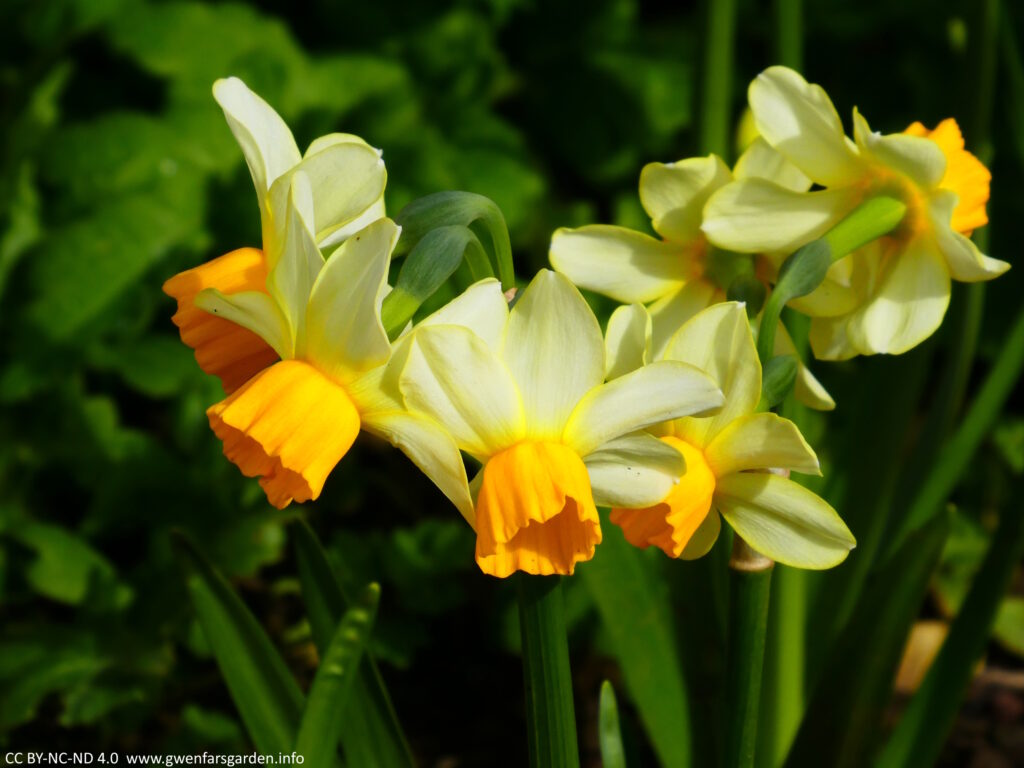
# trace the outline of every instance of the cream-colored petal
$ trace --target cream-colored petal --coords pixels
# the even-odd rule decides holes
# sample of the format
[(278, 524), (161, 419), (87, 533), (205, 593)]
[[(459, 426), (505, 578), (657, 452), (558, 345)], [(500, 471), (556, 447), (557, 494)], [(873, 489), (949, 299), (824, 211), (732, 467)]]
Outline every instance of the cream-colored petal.
[(718, 479), (737, 472), (775, 468), (820, 475), (820, 467), (817, 457), (793, 422), (771, 413), (761, 412), (738, 418), (725, 427), (705, 448), (705, 457)]
[(681, 246), (661, 241), (647, 235), (620, 227), (604, 225), (593, 225), (575, 229), (559, 228), (552, 237), (549, 256), (553, 268), (566, 276), (580, 287), (598, 292), (624, 303), (647, 302), (678, 290), (687, 276), (687, 254)]
[(284, 312), (289, 321), (294, 339), (300, 335), (312, 287), (324, 265), (324, 260), (307, 225), (311, 205), (312, 193), (308, 177), (302, 172), (292, 175), (292, 189), (287, 208), (287, 221), (281, 250), (276, 254), (268, 276), (267, 288)]
[(648, 308), (652, 321), (652, 345), (651, 354), (653, 359), (660, 359), (669, 341), (682, 325), (698, 313), (713, 303), (726, 300), (724, 292), (708, 280), (695, 279), (687, 282), (680, 290), (657, 301)]
[(456, 507), (470, 525), (474, 526), (474, 505), (470, 495), (464, 462), (453, 437), (435, 420), (423, 414), (398, 410), (361, 413), (363, 427), (368, 431), (386, 439), (401, 450), (445, 495)]
[(694, 560), (704, 556), (711, 550), (718, 538), (721, 527), (721, 517), (718, 511), (712, 508), (685, 546), (680, 556), (681, 560)]
[(213, 87), (214, 97), (223, 110), (230, 128), (242, 150), (261, 201), (273, 182), (300, 161), (301, 157), (290, 130), (275, 110), (236, 77), (216, 80)]
[(440, 325), (422, 328), (413, 334), (399, 379), (401, 392), (409, 409), (430, 415), (450, 432), (461, 449), (482, 460), (519, 441), (525, 436), (523, 410), (515, 384), (506, 367), (481, 338), (462, 326)]
[(873, 278), (878, 261), (868, 252), (877, 248), (870, 244), (864, 248), (833, 263), (827, 272), (824, 280), (819, 287), (806, 296), (791, 301), (789, 305), (798, 312), (813, 317), (833, 317), (853, 312), (867, 297), (867, 287)]
[(726, 302), (708, 307), (682, 326), (669, 342), (665, 352), (666, 359), (686, 362), (704, 371), (718, 384), (725, 396), (725, 405), (716, 415), (702, 418), (690, 417), (676, 422), (676, 430), (696, 447), (703, 447), (723, 428), (734, 419), (754, 411), (761, 396), (761, 369), (744, 305), (736, 302)]
[(893, 253), (885, 266), (881, 281), (871, 299), (850, 317), (847, 330), (851, 343), (862, 354), (900, 354), (909, 350), (929, 337), (941, 324), (950, 299), (950, 276), (942, 256), (927, 238), (919, 237), (910, 241), (902, 251)]
[(455, 325), (467, 327), (483, 340), (495, 354), (500, 354), (509, 317), (508, 303), (502, 291), (500, 283), (495, 278), (487, 278), (473, 284), (461, 294), (421, 321), (415, 328), (428, 327), (434, 325)]
[(285, 359), (292, 357), (294, 350), (289, 324), (277, 304), (269, 294), (259, 291), (251, 291), (239, 292), (226, 295), (213, 288), (208, 288), (199, 292), (194, 299), (195, 306), (214, 315), (234, 323), (255, 333), (274, 349), (280, 358)]
[(636, 303), (617, 308), (610, 316), (605, 334), (605, 347), (606, 379), (611, 380), (641, 367), (651, 360), (651, 343), (652, 325), (650, 316), (643, 304)]
[(957, 203), (957, 194), (947, 191), (942, 191), (935, 195), (930, 205), (929, 211), (937, 242), (953, 279), (965, 282), (975, 282), (989, 280), (999, 276), (1010, 268), (1010, 264), (990, 257), (982, 253), (970, 239), (952, 229), (950, 223), (954, 209)]
[(701, 236), (700, 227), (704, 205), (712, 193), (732, 180), (732, 175), (723, 161), (715, 155), (704, 157), (690, 158), (673, 163), (650, 163), (643, 168), (640, 178), (639, 194), (642, 205), (651, 218), (655, 231), (667, 240), (687, 245)]
[(725, 249), (748, 253), (761, 253), (771, 251), (790, 252), (823, 235), (851, 211), (856, 204), (857, 190), (843, 189), (799, 193), (762, 179), (746, 179), (729, 184), (712, 195), (705, 209), (703, 229), (710, 243)]
[(333, 254), (321, 271), (312, 289), (305, 321), (304, 334), (299, 343), (301, 353), (315, 362), (327, 374), (346, 381), (352, 374), (370, 369), (387, 362), (391, 347), (380, 317), (381, 307), (387, 287), (386, 283), (391, 253), (400, 235), (400, 228), (389, 219), (381, 219), (348, 240)]
[(600, 506), (627, 508), (642, 508), (659, 503), (666, 497), (685, 470), (685, 463), (680, 452), (666, 443), (646, 433), (635, 433), (621, 437), (602, 446), (584, 458), (591, 482), (595, 503)]
[(845, 315), (840, 317), (816, 317), (812, 319), (809, 335), (810, 345), (815, 357), (820, 360), (841, 361), (851, 359), (859, 354), (850, 339), (847, 330), (851, 315)]
[(713, 380), (693, 365), (672, 361), (660, 361), (646, 366), (593, 389), (582, 399), (568, 420), (562, 440), (583, 456), (621, 435), (691, 414), (706, 413), (723, 405), (723, 396)]
[(561, 435), (569, 415), (583, 396), (604, 380), (604, 344), (599, 324), (583, 297), (564, 275), (542, 269), (518, 298), (510, 313), (502, 356), (519, 389), (530, 436), (536, 439), (555, 439)]
[(719, 479), (715, 492), (715, 505), (737, 533), (757, 551), (778, 562), (795, 567), (811, 569), (830, 568), (842, 562), (856, 543), (854, 537), (834, 509), (814, 493), (787, 478), (767, 473), (738, 473)]
[(927, 189), (935, 187), (940, 183), (945, 173), (947, 163), (946, 158), (938, 144), (926, 138), (904, 134), (883, 135), (872, 131), (864, 118), (855, 107), (853, 114), (854, 120), (854, 137), (864, 156), (879, 164), (902, 173), (919, 185)]
[(811, 180), (781, 153), (771, 147), (763, 137), (758, 136), (745, 151), (736, 163), (733, 174), (736, 179), (760, 178), (796, 192), (807, 192), (812, 185)]
[(796, 379), (794, 386), (794, 394), (799, 403), (813, 409), (823, 411), (829, 411), (835, 409), (835, 401), (800, 358), (793, 342), (784, 324), (780, 321), (775, 338), (774, 355), (792, 355), (797, 359), (798, 363)]
[(863, 171), (863, 163), (845, 137), (841, 121), (830, 99), (820, 86), (808, 83), (796, 71), (780, 66), (773, 66), (758, 75), (749, 87), (748, 97), (758, 131), (770, 145), (783, 154), (811, 180), (826, 187), (847, 185), (856, 182)]

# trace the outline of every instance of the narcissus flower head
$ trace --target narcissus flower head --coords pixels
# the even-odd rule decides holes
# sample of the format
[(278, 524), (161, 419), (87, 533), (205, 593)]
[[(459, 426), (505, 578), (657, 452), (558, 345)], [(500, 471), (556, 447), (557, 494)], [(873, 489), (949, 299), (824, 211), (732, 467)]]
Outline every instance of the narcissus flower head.
[(536, 574), (570, 574), (577, 562), (589, 559), (602, 538), (595, 504), (642, 506), (663, 498), (681, 474), (684, 465), (677, 451), (639, 430), (656, 423), (718, 408), (722, 395), (708, 376), (685, 362), (668, 361), (652, 364), (605, 384), (605, 348), (598, 322), (577, 289), (563, 276), (543, 269), (520, 295), (510, 312), (498, 295), (474, 327), (438, 324), (418, 328), (405, 350), (397, 351), (392, 366), (401, 369), (399, 386), (407, 406), (447, 426), (460, 448), (484, 465), (474, 484), (477, 493), (473, 523), (477, 533), (476, 561), (484, 572), (503, 578), (518, 570)]
[(820, 289), (793, 304), (795, 308), (814, 317), (810, 340), (818, 358), (843, 359), (859, 354), (903, 353), (930, 336), (940, 324), (950, 299), (950, 279), (971, 282), (991, 279), (1008, 270), (1009, 264), (984, 256), (968, 238), (972, 230), (987, 223), (985, 207), (989, 194), (990, 172), (966, 149), (956, 121), (946, 120), (930, 132), (917, 122), (902, 133), (885, 135), (873, 132), (857, 110), (853, 115), (853, 141), (846, 137), (839, 117), (825, 91), (786, 67), (771, 67), (750, 83), (749, 100), (757, 127), (764, 140), (822, 189), (815, 191), (797, 190), (762, 179), (742, 179), (724, 187), (708, 199), (703, 230), (712, 243), (734, 251), (789, 253), (824, 234), (871, 196), (891, 196), (906, 204), (907, 214), (895, 231), (833, 265)]
[[(718, 538), (721, 514), (748, 544), (774, 560), (797, 567), (826, 569), (843, 561), (856, 542), (834, 509), (816, 495), (788, 478), (788, 471), (820, 474), (818, 459), (793, 423), (772, 413), (755, 412), (761, 393), (761, 370), (743, 304), (727, 302), (704, 309), (680, 328), (667, 345), (661, 359), (688, 363), (705, 371), (720, 384), (726, 402), (715, 415), (682, 417), (662, 424), (652, 430), (685, 458), (686, 470), (679, 482), (655, 504), (639, 509), (614, 508), (610, 518), (636, 547), (657, 546), (670, 556), (691, 559), (704, 555)], [(620, 334), (613, 353), (625, 370), (643, 354), (636, 347), (639, 335)], [(645, 310), (641, 305), (619, 308), (610, 323), (619, 328), (641, 327)]]
[[(766, 282), (773, 265), (767, 260), (722, 252), (709, 243), (702, 230), (705, 204), (712, 195), (735, 179), (768, 179), (787, 188), (802, 192), (810, 188), (810, 180), (760, 138), (751, 144), (731, 171), (718, 156), (691, 158), (672, 163), (650, 163), (642, 169), (639, 185), (640, 200), (660, 239), (619, 226), (591, 225), (574, 229), (562, 228), (553, 233), (549, 257), (553, 268), (569, 277), (576, 285), (603, 294), (623, 303), (640, 302), (649, 305), (652, 327), (652, 353), (658, 356), (679, 326), (702, 309), (727, 297), (722, 282), (730, 280), (737, 267), (751, 269)], [(827, 410), (834, 408), (834, 401), (804, 365), (800, 364), (795, 392), (799, 399), (812, 408)], [(795, 355), (795, 349), (785, 329), (780, 324), (776, 353)]]

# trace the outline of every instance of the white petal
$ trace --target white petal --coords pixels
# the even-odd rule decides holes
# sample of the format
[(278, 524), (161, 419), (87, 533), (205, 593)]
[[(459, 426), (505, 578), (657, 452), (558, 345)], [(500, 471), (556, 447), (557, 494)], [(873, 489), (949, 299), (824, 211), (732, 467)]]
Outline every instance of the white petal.
[(672, 361), (662, 361), (653, 363), (593, 389), (581, 401), (570, 417), (562, 439), (583, 456), (618, 436), (690, 414), (703, 413), (717, 408), (723, 404), (722, 394), (712, 379), (694, 366)]
[(283, 232), (285, 207), (292, 173), (301, 171), (308, 175), (313, 192), (314, 216), (307, 223), (315, 226), (316, 239), (318, 243), (331, 239), (332, 234), (344, 227), (350, 233), (355, 222), (365, 220), (371, 209), (380, 212), (386, 180), (386, 172), (383, 162), (376, 150), (362, 142), (349, 141), (330, 145), (315, 154), (308, 155), (289, 172), (275, 181), (269, 193), (269, 205), (274, 226), (273, 237), (280, 238)]
[(761, 73), (750, 85), (748, 95), (758, 131), (770, 145), (783, 154), (810, 179), (826, 187), (854, 183), (863, 172), (863, 163), (846, 140), (841, 122), (830, 99), (820, 86), (808, 83), (797, 73), (785, 67), (773, 66)]
[(741, 471), (777, 468), (820, 475), (820, 468), (816, 455), (793, 422), (771, 413), (762, 412), (748, 415), (735, 420), (722, 430), (706, 447), (705, 456), (714, 473), (718, 478)]
[(549, 270), (541, 270), (513, 305), (507, 327), (503, 356), (520, 393), (530, 435), (540, 438), (560, 436), (571, 411), (588, 391), (603, 381), (605, 368), (603, 339), (598, 322), (583, 297), (567, 278)]
[(602, 446), (583, 459), (590, 477), (595, 503), (600, 506), (631, 508), (642, 508), (659, 503), (666, 497), (685, 470), (685, 463), (681, 453), (666, 443), (646, 433), (635, 433), (621, 437)]
[(553, 268), (565, 275), (578, 286), (601, 293), (621, 302), (647, 302), (674, 291), (680, 287), (687, 276), (687, 254), (681, 246), (664, 242), (638, 232), (619, 227), (603, 225), (593, 225), (575, 229), (561, 228), (553, 234), (549, 256)]
[(609, 318), (605, 334), (606, 379), (613, 379), (640, 368), (650, 361), (652, 325), (650, 315), (641, 303), (618, 307)]
[(260, 291), (242, 292), (226, 295), (214, 288), (208, 288), (199, 292), (194, 299), (195, 306), (210, 313), (230, 321), (255, 333), (270, 345), (283, 360), (293, 356), (293, 347), (288, 322), (271, 296)]
[(669, 342), (665, 352), (666, 359), (686, 362), (704, 371), (718, 384), (725, 396), (725, 405), (716, 415), (702, 418), (687, 418), (677, 422), (677, 427), (694, 446), (702, 447), (732, 420), (754, 411), (761, 395), (761, 370), (744, 306), (736, 302), (726, 302), (708, 307), (682, 326)]
[(816, 410), (829, 411), (835, 409), (835, 401), (806, 365), (802, 362), (794, 344), (784, 324), (780, 321), (775, 339), (774, 355), (792, 355), (799, 361), (794, 389), (794, 394), (799, 403)]
[(455, 325), (467, 327), (483, 340), (496, 354), (500, 354), (509, 317), (508, 303), (502, 291), (500, 283), (495, 278), (487, 278), (473, 284), (458, 296), (420, 322), (415, 328), (428, 327), (434, 325)]
[(729, 184), (714, 194), (706, 205), (703, 229), (710, 242), (719, 247), (740, 252), (759, 253), (770, 251), (791, 252), (824, 234), (843, 218), (856, 204), (856, 190), (844, 189), (799, 193), (762, 179), (746, 179)]
[(820, 360), (842, 361), (856, 357), (859, 353), (852, 343), (847, 332), (850, 314), (835, 318), (812, 318), (809, 339), (811, 347), (815, 357)]
[(719, 535), (721, 526), (721, 517), (717, 510), (711, 509), (685, 546), (679, 558), (683, 560), (691, 560), (698, 559), (708, 553), (714, 545)]
[(778, 562), (795, 567), (814, 569), (830, 568), (842, 562), (855, 545), (855, 539), (835, 510), (815, 494), (787, 478), (765, 473), (739, 473), (719, 479), (715, 492), (715, 504), (734, 530), (757, 551)]
[(758, 136), (738, 160), (734, 169), (735, 179), (758, 178), (766, 180), (796, 192), (807, 192), (812, 185), (811, 180), (782, 154), (770, 146), (763, 137)]
[(315, 361), (327, 373), (343, 380), (349, 378), (352, 373), (364, 371), (382, 364), (388, 359), (391, 347), (380, 317), (381, 306), (387, 287), (386, 281), (391, 254), (401, 230), (389, 219), (381, 219), (345, 242), (326, 262), (312, 289), (305, 322), (305, 336), (300, 343), (302, 353)]
[(892, 254), (874, 296), (849, 319), (847, 332), (854, 347), (863, 354), (900, 354), (909, 350), (929, 337), (941, 324), (950, 299), (950, 276), (944, 261), (933, 245), (922, 236), (910, 241), (903, 250)]
[(482, 460), (522, 439), (524, 432), (523, 408), (513, 380), (503, 363), (478, 336), (462, 326), (440, 325), (418, 329), (412, 336), (408, 356), (400, 375), (400, 389), (409, 408), (429, 414), (450, 432), (461, 449)]
[(669, 341), (682, 325), (698, 313), (713, 303), (726, 300), (724, 292), (708, 280), (696, 279), (689, 281), (678, 291), (660, 299), (650, 306), (648, 310), (652, 320), (652, 348), (651, 352), (653, 359), (660, 359)]
[(971, 282), (990, 280), (1006, 272), (1010, 267), (1009, 263), (984, 255), (969, 238), (951, 229), (950, 224), (953, 211), (957, 203), (957, 195), (952, 192), (944, 191), (937, 194), (931, 203), (929, 211), (939, 247), (953, 278), (958, 281)]
[(469, 490), (465, 466), (458, 448), (452, 436), (434, 420), (423, 414), (392, 410), (374, 412), (362, 414), (362, 424), (368, 431), (386, 439), (401, 450), (445, 495), (456, 507), (470, 525), (474, 526), (474, 506)]
[(278, 114), (261, 98), (253, 92), (237, 77), (217, 80), (213, 85), (213, 96), (223, 110), (230, 128), (242, 150), (261, 201), (275, 180), (298, 163), (301, 157), (290, 130)]
[(927, 189), (935, 187), (941, 182), (946, 170), (947, 160), (938, 144), (926, 138), (902, 134), (883, 135), (872, 131), (863, 116), (854, 108), (854, 137), (863, 154), (880, 164), (904, 174), (916, 183)]
[(690, 158), (670, 164), (650, 163), (643, 168), (640, 178), (639, 191), (641, 203), (651, 218), (655, 231), (668, 240), (678, 243), (687, 244), (699, 237), (704, 204), (713, 192), (733, 179), (728, 168), (716, 154), (705, 157)]
[(267, 287), (289, 319), (293, 335), (297, 336), (303, 323), (313, 284), (324, 264), (324, 260), (308, 227), (306, 216), (311, 214), (312, 194), (308, 178), (303, 172), (292, 175), (292, 184), (287, 213), (287, 220), (282, 249), (276, 254), (268, 275)]

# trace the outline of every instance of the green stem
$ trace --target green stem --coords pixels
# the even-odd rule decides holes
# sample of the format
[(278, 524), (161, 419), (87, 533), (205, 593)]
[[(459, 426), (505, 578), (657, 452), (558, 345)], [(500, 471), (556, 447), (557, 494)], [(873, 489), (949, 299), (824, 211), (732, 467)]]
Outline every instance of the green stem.
[(534, 768), (579, 768), (579, 759), (563, 597), (559, 577), (545, 577), (520, 574), (517, 578), (519, 611), (522, 645), (530, 765)]
[(757, 729), (772, 569), (773, 562), (755, 551), (736, 534), (730, 566), (729, 616), (727, 662), (726, 710), (727, 726), (725, 749), (724, 768), (753, 768), (757, 742)]
[(803, 33), (802, 0), (776, 0), (775, 5), (777, 56), (778, 63), (802, 72), (803, 64), (803, 47), (802, 43)]
[(706, 0), (708, 10), (704, 56), (704, 70), (700, 132), (701, 153), (714, 153), (728, 161), (729, 156), (732, 97), (733, 59), (736, 18), (736, 0)]

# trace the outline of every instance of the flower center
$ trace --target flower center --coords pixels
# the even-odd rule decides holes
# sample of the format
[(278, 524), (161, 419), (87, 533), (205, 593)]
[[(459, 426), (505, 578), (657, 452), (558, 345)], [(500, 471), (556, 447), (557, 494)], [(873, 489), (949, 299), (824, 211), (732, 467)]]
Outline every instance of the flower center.
[(661, 440), (677, 449), (685, 458), (686, 470), (679, 482), (659, 504), (641, 509), (612, 509), (611, 521), (622, 528), (627, 541), (637, 547), (657, 546), (672, 558), (681, 556), (686, 546), (711, 510), (716, 479), (702, 451), (689, 443), (673, 436), (664, 436)]
[(483, 572), (503, 578), (518, 570), (534, 574), (571, 574), (577, 562), (591, 558), (601, 538), (600, 525), (586, 468), (578, 454), (563, 444), (543, 441), (525, 441), (516, 444), (491, 457), (486, 463), (476, 508), (477, 547), (476, 560)]

